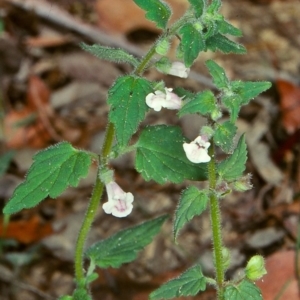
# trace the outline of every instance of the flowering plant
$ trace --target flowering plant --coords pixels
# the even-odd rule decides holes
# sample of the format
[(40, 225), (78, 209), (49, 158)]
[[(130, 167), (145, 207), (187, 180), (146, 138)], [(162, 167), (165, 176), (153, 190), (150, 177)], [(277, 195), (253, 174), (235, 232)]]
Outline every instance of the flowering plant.
[[(145, 180), (153, 180), (160, 184), (168, 182), (181, 183), (185, 180), (198, 181), (208, 181), (207, 188), (200, 189), (194, 185), (189, 186), (182, 192), (174, 218), (173, 231), (175, 241), (182, 228), (196, 216), (200, 214), (208, 208), (211, 215), (212, 245), (216, 278), (211, 278), (203, 274), (200, 265), (196, 264), (176, 278), (168, 282), (150, 294), (150, 299), (169, 299), (181, 296), (193, 296), (206, 289), (207, 284), (216, 287), (218, 300), (247, 299), (250, 294), (253, 300), (262, 300), (261, 293), (253, 282), (265, 274), (263, 257), (256, 256), (249, 261), (243, 276), (232, 281), (225, 281), (225, 272), (230, 264), (230, 252), (223, 244), (221, 230), (221, 217), (219, 201), (233, 189), (243, 191), (251, 188), (250, 175), (243, 175), (247, 158), (247, 149), (244, 134), (235, 142), (237, 129), (236, 122), (240, 109), (256, 96), (270, 87), (269, 82), (230, 81), (223, 68), (212, 60), (207, 60), (206, 65), (216, 88), (220, 91), (217, 95), (208, 90), (193, 93), (184, 89), (168, 88), (161, 83), (152, 82), (143, 77), (144, 71), (153, 66), (164, 73), (183, 78), (187, 78), (192, 65), (202, 51), (220, 51), (227, 53), (245, 54), (246, 50), (243, 46), (228, 38), (228, 34), (237, 37), (241, 36), (241, 31), (228, 22), (219, 12), (222, 0), (189, 0), (190, 7), (182, 17), (170, 25), (171, 8), (161, 0), (132, 0), (141, 8), (146, 11), (146, 18), (154, 22), (163, 32), (143, 58), (135, 57), (123, 50), (96, 45), (90, 46), (82, 43), (82, 48), (102, 59), (130, 64), (133, 68), (132, 73), (119, 77), (108, 91), (109, 121), (103, 146), (99, 154), (77, 149), (67, 142), (60, 143), (40, 152), (34, 156), (34, 161), (24, 182), (17, 187), (12, 197), (3, 210), (5, 214), (13, 214), (24, 208), (31, 208), (47, 197), (56, 198), (69, 186), (76, 186), (81, 178), (86, 176), (93, 160), (98, 162), (98, 174), (93, 191), (75, 248), (75, 276), (76, 288), (73, 294), (60, 299), (78, 299), (87, 300), (92, 299), (89, 284), (97, 278), (96, 268), (118, 267), (135, 259), (139, 251), (149, 243), (159, 231), (167, 216), (162, 216), (121, 231), (106, 239), (95, 243), (84, 252), (86, 238), (96, 214), (105, 186), (109, 201), (101, 206), (105, 212), (115, 217), (126, 218), (133, 210), (133, 195), (123, 191), (113, 178), (113, 171), (109, 164), (110, 160), (130, 151), (135, 151), (135, 168)], [(179, 118), (187, 114), (199, 114), (207, 118), (207, 125), (199, 129), (199, 134), (193, 142), (184, 137), (179, 126), (155, 125), (139, 129), (139, 125), (145, 118), (147, 112), (151, 109), (159, 112), (162, 108), (176, 110)], [(176, 51), (178, 62), (171, 62), (167, 57), (170, 43), (174, 38), (179, 40)], [(219, 162), (215, 159), (221, 150), (227, 157)], [(134, 144), (130, 143), (132, 136), (138, 132), (138, 141)], [(85, 259), (90, 262), (88, 270), (83, 268)]]

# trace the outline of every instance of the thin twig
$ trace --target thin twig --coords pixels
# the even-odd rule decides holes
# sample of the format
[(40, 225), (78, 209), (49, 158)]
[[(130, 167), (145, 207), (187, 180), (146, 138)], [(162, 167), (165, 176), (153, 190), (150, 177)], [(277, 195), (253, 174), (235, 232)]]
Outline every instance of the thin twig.
[[(143, 57), (146, 53), (139, 48), (129, 43), (124, 38), (109, 35), (95, 27), (87, 24), (63, 10), (54, 4), (47, 3), (46, 1), (40, 0), (3, 0), (8, 3), (27, 11), (32, 11), (39, 17), (49, 22), (51, 22), (59, 26), (82, 36), (86, 38), (92, 42), (101, 44), (107, 46), (121, 48), (138, 57)], [(214, 87), (210, 78), (198, 73), (191, 71), (189, 77), (190, 78), (209, 87)]]
[(56, 5), (47, 2), (42, 0), (4, 0), (8, 3), (15, 6), (27, 11), (33, 12), (39, 17), (55, 24), (61, 27), (76, 33), (83, 36), (88, 39), (96, 43), (99, 43), (108, 46), (121, 48), (126, 50), (132, 54), (136, 55), (140, 57), (145, 53), (141, 49), (129, 43), (125, 40), (120, 37), (110, 36), (107, 34), (92, 26), (87, 24), (63, 10)]

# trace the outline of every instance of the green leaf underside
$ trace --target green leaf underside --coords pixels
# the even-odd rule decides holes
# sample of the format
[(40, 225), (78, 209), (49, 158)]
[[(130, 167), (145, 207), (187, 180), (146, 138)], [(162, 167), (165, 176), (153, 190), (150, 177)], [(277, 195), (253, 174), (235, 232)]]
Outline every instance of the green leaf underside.
[(254, 98), (271, 87), (271, 83), (266, 81), (261, 82), (257, 82), (245, 81), (247, 82), (239, 81), (232, 81), (230, 85), (233, 92), (241, 97), (241, 104), (244, 105), (248, 104), (250, 100)]
[(199, 164), (193, 164), (187, 159), (183, 148), (183, 143), (187, 141), (182, 135), (180, 127), (175, 126), (157, 125), (155, 126), (149, 126), (144, 129), (141, 134), (139, 140), (136, 145), (137, 149), (135, 164), (137, 171), (140, 172), (145, 180), (153, 180), (161, 184), (169, 182), (179, 183), (186, 179), (193, 180), (206, 180), (207, 176), (206, 174), (207, 164), (203, 163)]
[(162, 216), (153, 220), (147, 221), (141, 224), (118, 232), (112, 236), (102, 241), (98, 242), (93, 245), (87, 250), (86, 254), (95, 264), (101, 268), (106, 268), (110, 267), (117, 268), (123, 264), (133, 261), (137, 256), (138, 252), (140, 251), (153, 240), (154, 236), (158, 234), (162, 225), (169, 216)]
[(237, 130), (237, 128), (234, 124), (229, 121), (226, 121), (222, 124), (218, 125), (217, 129), (215, 130), (214, 137), (215, 144), (221, 148), (225, 153), (230, 153), (232, 150), (233, 144), (233, 140)]
[(35, 206), (40, 202), (47, 197), (56, 198), (69, 186), (77, 186), (81, 177), (86, 177), (91, 163), (91, 159), (90, 155), (83, 151), (80, 151), (74, 148), (67, 142), (62, 142), (37, 153), (33, 158), (33, 163), (29, 170), (25, 181), (16, 188), (10, 200), (4, 208), (4, 214), (10, 214), (15, 213), (25, 208), (31, 208)]
[(221, 34), (217, 34), (210, 37), (206, 40), (206, 44), (207, 48), (214, 52), (218, 50), (219, 50), (224, 53), (229, 54), (227, 53), (244, 54), (246, 53), (246, 48), (242, 45), (232, 41), (225, 36)]
[(191, 5), (193, 8), (195, 12), (195, 17), (197, 18), (201, 17), (203, 13), (206, 6), (206, 1), (204, 0), (188, 0)]
[(252, 282), (245, 279), (237, 285), (231, 285), (226, 287), (225, 289), (224, 296), (225, 300), (263, 300), (263, 298), (260, 289)]
[(254, 98), (261, 93), (270, 88), (271, 84), (270, 82), (252, 82), (232, 81), (230, 84), (231, 91), (222, 96), (221, 100), (226, 108), (227, 108), (230, 114), (230, 118), (231, 122), (235, 122), (237, 120), (238, 116), (241, 106), (248, 104), (250, 100)]
[(118, 63), (128, 63), (136, 67), (138, 66), (139, 62), (135, 57), (124, 50), (115, 48), (101, 46), (101, 45), (94, 44), (96, 45), (88, 45), (84, 43), (81, 43), (80, 45), (82, 49), (92, 54), (100, 59), (101, 59)]
[(233, 36), (241, 37), (242, 35), (242, 31), (226, 21), (227, 20), (221, 20), (216, 22), (217, 24), (218, 29), (221, 34), (229, 34)]
[(241, 97), (237, 94), (229, 92), (228, 95), (226, 95), (222, 96), (221, 100), (224, 105), (228, 110), (230, 115), (230, 121), (233, 123), (235, 123), (238, 117), (239, 112), (242, 105), (241, 103), (242, 101)]
[(207, 114), (212, 112), (213, 110), (217, 108), (217, 104), (214, 95), (211, 91), (205, 91), (195, 95), (192, 99), (183, 106), (178, 113), (179, 117), (182, 117), (183, 115), (190, 114), (199, 113), (203, 115), (207, 115)]
[(109, 91), (108, 98), (108, 103), (111, 105), (111, 109), (109, 113), (109, 120), (115, 125), (116, 135), (119, 145), (123, 146), (127, 145), (131, 137), (137, 130), (139, 123), (143, 120), (148, 109), (145, 99), (148, 94), (152, 92), (152, 86), (150, 82), (144, 79), (134, 76), (127, 75), (125, 76), (119, 77)]
[(202, 273), (201, 268), (198, 264), (189, 269), (178, 277), (169, 281), (150, 294), (149, 298), (150, 300), (169, 299), (176, 297), (187, 296), (194, 296), (200, 291), (204, 291), (206, 288), (206, 280)]
[(212, 0), (212, 1), (208, 8), (207, 7), (207, 12), (212, 14), (218, 12), (219, 8), (220, 10), (221, 5), (221, 1), (219, 0)]
[(142, 0), (134, 0), (135, 3), (141, 8), (146, 11), (146, 13), (145, 17), (149, 20), (155, 22), (157, 27), (162, 29), (166, 28), (169, 19), (171, 15), (171, 10), (169, 6), (164, 2), (159, 0), (146, 0), (148, 1)]
[(211, 76), (212, 76), (214, 85), (220, 90), (225, 89), (229, 86), (229, 81), (225, 73), (224, 69), (212, 60), (209, 60), (205, 63), (208, 69)]
[(194, 26), (192, 24), (188, 23), (187, 23), (180, 29), (179, 33), (182, 34), (182, 38), (179, 46), (180, 46), (184, 53), (184, 62), (186, 66), (186, 67), (190, 67), (198, 56), (200, 51), (204, 50), (205, 46), (205, 44), (202, 36), (200, 32), (196, 30)]
[(243, 173), (245, 169), (245, 166), (247, 158), (247, 149), (244, 135), (243, 134), (240, 138), (236, 148), (232, 154), (218, 165), (218, 175), (225, 180), (232, 181), (238, 179)]
[(189, 186), (182, 194), (175, 214), (174, 227), (174, 238), (176, 239), (180, 230), (182, 229), (185, 224), (191, 220), (194, 216), (199, 215), (206, 209), (209, 198), (206, 192), (198, 190), (195, 186)]

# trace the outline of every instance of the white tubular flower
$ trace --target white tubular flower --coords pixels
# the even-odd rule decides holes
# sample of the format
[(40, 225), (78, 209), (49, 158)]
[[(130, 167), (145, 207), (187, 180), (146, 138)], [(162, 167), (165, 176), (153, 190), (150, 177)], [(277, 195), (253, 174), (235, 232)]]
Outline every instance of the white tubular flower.
[(168, 109), (174, 110), (176, 109), (180, 109), (182, 104), (182, 98), (177, 95), (174, 93), (172, 93), (173, 88), (165, 88), (166, 93), (166, 97), (165, 102), (163, 107), (167, 108)]
[(131, 193), (127, 193), (122, 190), (117, 183), (112, 181), (106, 185), (106, 189), (108, 197), (108, 202), (104, 203), (102, 207), (106, 214), (111, 214), (116, 217), (125, 217), (130, 214), (133, 208), (132, 202), (134, 201), (134, 197)]
[(208, 149), (210, 145), (209, 141), (208, 143), (205, 137), (199, 136), (195, 139), (195, 140), (190, 143), (184, 143), (183, 146), (185, 152), (187, 157), (191, 162), (196, 163), (203, 163), (208, 162), (212, 159), (211, 158), (208, 154)]
[(165, 88), (165, 93), (162, 92), (158, 90), (153, 93), (149, 93), (146, 97), (146, 103), (149, 107), (154, 109), (156, 111), (160, 111), (162, 107), (173, 110), (178, 109), (180, 109), (182, 104), (182, 100), (179, 96), (174, 93), (172, 93), (173, 88)]
[(189, 74), (190, 70), (190, 68), (186, 68), (184, 64), (180, 62), (173, 62), (170, 69), (168, 70), (168, 74), (182, 78), (187, 78)]
[(156, 111), (160, 111), (163, 106), (164, 102), (165, 102), (166, 94), (158, 90), (153, 93), (148, 94), (146, 97), (146, 103), (149, 107), (154, 109)]

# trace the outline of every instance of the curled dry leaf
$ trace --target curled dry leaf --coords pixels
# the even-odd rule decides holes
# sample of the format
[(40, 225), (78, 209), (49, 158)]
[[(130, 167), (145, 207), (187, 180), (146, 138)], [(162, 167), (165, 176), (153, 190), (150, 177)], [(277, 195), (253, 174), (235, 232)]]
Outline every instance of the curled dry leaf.
[(38, 241), (45, 237), (50, 235), (54, 232), (51, 223), (43, 223), (41, 219), (36, 216), (32, 216), (29, 220), (24, 220), (10, 221), (5, 230), (3, 227), (3, 222), (4, 221), (0, 220), (0, 237), (5, 238), (15, 239), (20, 242), (26, 244), (30, 244)]
[(295, 132), (296, 130), (300, 128), (300, 88), (292, 83), (284, 80), (278, 79), (276, 83), (280, 96), (280, 106), (282, 115), (282, 119), (283, 125), (287, 132), (291, 134)]
[(26, 99), (26, 106), (19, 110), (12, 110), (5, 116), (4, 123), (4, 128), (6, 143), (9, 148), (18, 149), (24, 147), (41, 148), (47, 146), (50, 140), (57, 137), (49, 121), (49, 105), (48, 107), (50, 93), (49, 89), (41, 79), (36, 76), (32, 76), (29, 78), (28, 89)]

